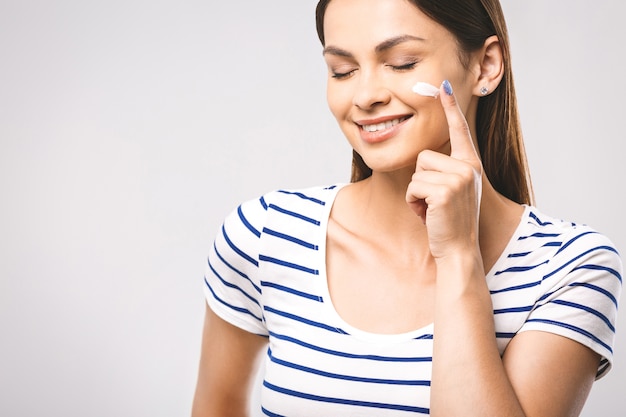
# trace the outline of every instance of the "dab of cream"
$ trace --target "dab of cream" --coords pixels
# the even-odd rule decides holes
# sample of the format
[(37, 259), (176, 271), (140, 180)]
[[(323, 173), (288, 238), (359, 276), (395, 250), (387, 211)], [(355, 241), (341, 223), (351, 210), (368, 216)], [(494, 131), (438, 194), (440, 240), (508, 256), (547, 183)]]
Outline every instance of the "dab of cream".
[(412, 91), (422, 96), (426, 96), (430, 97), (437, 98), (439, 94), (439, 88), (427, 83), (423, 82), (418, 82), (412, 87)]

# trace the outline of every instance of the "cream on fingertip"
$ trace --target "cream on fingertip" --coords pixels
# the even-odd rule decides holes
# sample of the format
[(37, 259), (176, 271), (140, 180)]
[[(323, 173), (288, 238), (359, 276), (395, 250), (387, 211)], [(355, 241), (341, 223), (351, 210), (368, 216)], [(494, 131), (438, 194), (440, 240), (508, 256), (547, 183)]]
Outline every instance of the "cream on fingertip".
[(426, 96), (436, 98), (439, 96), (439, 88), (435, 86), (425, 82), (418, 82), (412, 87), (412, 91), (422, 96)]

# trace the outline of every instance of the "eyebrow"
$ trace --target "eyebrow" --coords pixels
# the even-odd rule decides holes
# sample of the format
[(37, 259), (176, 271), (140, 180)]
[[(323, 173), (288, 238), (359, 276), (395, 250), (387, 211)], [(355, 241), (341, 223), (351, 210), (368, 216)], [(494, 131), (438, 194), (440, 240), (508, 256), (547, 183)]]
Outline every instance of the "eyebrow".
[[(400, 35), (388, 39), (378, 44), (375, 48), (376, 53), (381, 53), (390, 49), (402, 43), (410, 41), (425, 41), (425, 39), (420, 37), (409, 35)], [(323, 55), (329, 54), (338, 56), (343, 57), (352, 58), (353, 56), (351, 53), (343, 49), (333, 46), (326, 46), (323, 51)]]

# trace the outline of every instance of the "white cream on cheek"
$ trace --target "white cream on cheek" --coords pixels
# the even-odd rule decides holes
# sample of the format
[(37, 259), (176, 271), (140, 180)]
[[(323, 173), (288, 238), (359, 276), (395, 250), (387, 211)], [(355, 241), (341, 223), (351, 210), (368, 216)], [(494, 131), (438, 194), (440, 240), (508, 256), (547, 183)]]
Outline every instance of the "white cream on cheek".
[(439, 88), (435, 86), (425, 82), (418, 82), (412, 87), (412, 91), (422, 96), (426, 96), (436, 98), (439, 96)]

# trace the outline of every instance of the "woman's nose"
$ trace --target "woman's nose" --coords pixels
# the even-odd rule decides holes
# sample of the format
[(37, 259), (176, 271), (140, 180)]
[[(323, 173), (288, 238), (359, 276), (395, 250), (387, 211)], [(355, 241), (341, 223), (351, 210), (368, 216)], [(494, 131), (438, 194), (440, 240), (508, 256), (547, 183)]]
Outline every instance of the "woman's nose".
[(361, 71), (358, 75), (358, 80), (356, 84), (353, 99), (353, 104), (363, 110), (368, 110), (378, 105), (387, 104), (390, 99), (390, 92), (386, 87), (380, 75), (375, 72)]

